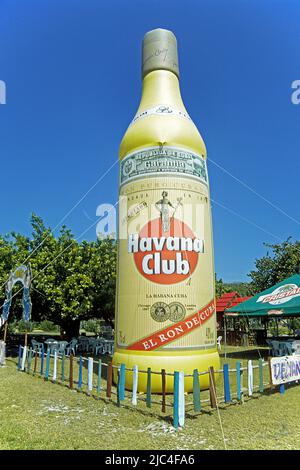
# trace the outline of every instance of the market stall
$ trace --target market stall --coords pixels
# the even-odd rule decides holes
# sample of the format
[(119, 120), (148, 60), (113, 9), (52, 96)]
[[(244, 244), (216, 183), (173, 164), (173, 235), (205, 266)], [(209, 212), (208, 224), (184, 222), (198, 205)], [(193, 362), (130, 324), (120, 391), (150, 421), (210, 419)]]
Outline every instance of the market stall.
[(292, 320), (300, 316), (300, 275), (296, 274), (259, 293), (247, 300), (237, 305), (225, 310), (225, 317), (246, 318), (249, 320), (260, 318), (269, 321), (275, 319), (277, 326), (277, 333), (271, 338), (266, 337), (266, 341), (273, 355), (279, 356), (284, 355), (299, 354), (300, 350), (300, 331), (295, 329), (293, 334), (281, 336), (278, 329), (279, 320), (286, 319)]

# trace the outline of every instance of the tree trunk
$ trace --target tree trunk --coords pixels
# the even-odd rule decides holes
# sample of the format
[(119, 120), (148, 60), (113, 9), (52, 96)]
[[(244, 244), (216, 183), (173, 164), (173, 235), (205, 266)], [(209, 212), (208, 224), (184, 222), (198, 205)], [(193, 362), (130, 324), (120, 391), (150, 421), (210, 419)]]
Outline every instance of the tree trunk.
[(77, 338), (79, 336), (80, 324), (80, 320), (73, 320), (75, 321), (70, 321), (62, 324), (62, 330), (64, 331), (63, 335), (67, 341), (69, 341), (73, 338)]

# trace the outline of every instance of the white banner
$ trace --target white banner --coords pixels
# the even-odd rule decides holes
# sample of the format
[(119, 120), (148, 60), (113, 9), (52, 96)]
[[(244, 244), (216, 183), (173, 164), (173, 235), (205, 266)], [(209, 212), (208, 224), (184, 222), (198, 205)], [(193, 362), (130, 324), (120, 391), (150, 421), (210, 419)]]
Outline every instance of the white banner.
[(300, 355), (292, 355), (294, 356), (275, 357), (271, 359), (271, 370), (272, 384), (277, 385), (286, 383), (298, 380), (300, 380)]

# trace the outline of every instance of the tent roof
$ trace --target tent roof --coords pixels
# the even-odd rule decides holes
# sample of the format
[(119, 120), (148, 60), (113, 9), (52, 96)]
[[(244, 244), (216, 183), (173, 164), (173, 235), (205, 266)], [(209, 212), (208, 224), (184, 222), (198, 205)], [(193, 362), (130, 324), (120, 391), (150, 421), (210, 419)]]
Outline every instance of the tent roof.
[(265, 290), (238, 305), (237, 305), (225, 310), (225, 315), (246, 316), (252, 317), (261, 316), (300, 316), (300, 275), (296, 274)]

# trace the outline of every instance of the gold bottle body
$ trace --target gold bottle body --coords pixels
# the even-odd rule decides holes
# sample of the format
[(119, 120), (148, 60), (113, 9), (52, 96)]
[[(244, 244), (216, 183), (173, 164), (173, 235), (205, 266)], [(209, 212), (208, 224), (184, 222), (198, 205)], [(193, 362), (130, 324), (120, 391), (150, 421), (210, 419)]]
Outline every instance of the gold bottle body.
[[(147, 368), (159, 373), (163, 368), (168, 372), (183, 371), (190, 376), (195, 368), (202, 372), (212, 366), (219, 368), (219, 358), (216, 342), (216, 332), (213, 249), (211, 215), (205, 144), (183, 105), (177, 75), (167, 70), (155, 70), (144, 76), (141, 102), (135, 118), (127, 130), (120, 145), (120, 188), (117, 292), (115, 328), (116, 340), (113, 364), (125, 364), (130, 370), (136, 364), (140, 372), (138, 378), (138, 389), (145, 392), (147, 384)], [(152, 375), (152, 392), (160, 392), (162, 384), (160, 375)], [(167, 375), (166, 388), (169, 393), (173, 390), (173, 377)], [(132, 388), (132, 374), (126, 371), (126, 388)], [(201, 388), (208, 388), (208, 375), (200, 377)], [(192, 391), (192, 377), (186, 377), (185, 390)]]

